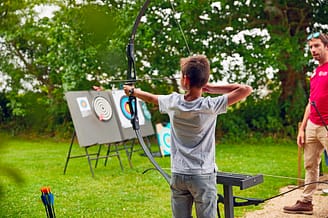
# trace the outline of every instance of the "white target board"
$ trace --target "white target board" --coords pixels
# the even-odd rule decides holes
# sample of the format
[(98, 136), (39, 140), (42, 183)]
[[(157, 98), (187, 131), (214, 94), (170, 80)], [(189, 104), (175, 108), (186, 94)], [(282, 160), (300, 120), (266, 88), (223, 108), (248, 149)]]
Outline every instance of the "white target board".
[[(118, 119), (121, 133), (124, 140), (128, 140), (131, 139), (136, 138), (136, 136), (131, 123), (131, 112), (128, 103), (128, 96), (126, 96), (123, 90), (115, 90), (111, 91), (111, 98), (112, 98), (115, 105), (115, 111), (117, 114)], [(146, 103), (137, 98), (137, 110), (139, 121), (140, 129), (143, 137), (144, 136), (148, 136), (153, 135), (155, 134), (154, 129), (151, 122), (151, 114), (148, 109)]]
[(171, 127), (170, 123), (169, 123), (164, 126), (163, 125), (159, 123), (160, 124), (156, 124), (156, 128), (158, 143), (159, 143), (160, 151), (162, 156), (169, 156), (171, 153)]
[[(132, 127), (131, 120), (131, 113), (129, 105), (129, 97), (125, 95), (125, 94), (123, 90), (115, 90), (117, 91), (112, 91), (112, 95), (115, 103), (121, 125), (124, 128), (130, 128)], [(142, 113), (138, 113), (139, 123), (140, 125), (144, 125), (145, 123), (145, 119)], [(141, 112), (140, 101), (141, 100), (137, 99), (137, 112)], [(136, 110), (135, 107), (134, 110)]]
[(111, 119), (113, 112), (112, 113), (112, 108), (108, 100), (105, 98), (101, 96), (98, 96), (94, 98), (93, 103), (93, 107), (96, 115), (100, 121), (107, 121)]
[(119, 129), (118, 124), (118, 119), (113, 112), (113, 110), (115, 107), (110, 97), (110, 93), (107, 91), (73, 91), (65, 93), (65, 95), (69, 109), (72, 119), (77, 138), (81, 147), (84, 147), (99, 144), (107, 144), (122, 141), (122, 136)]

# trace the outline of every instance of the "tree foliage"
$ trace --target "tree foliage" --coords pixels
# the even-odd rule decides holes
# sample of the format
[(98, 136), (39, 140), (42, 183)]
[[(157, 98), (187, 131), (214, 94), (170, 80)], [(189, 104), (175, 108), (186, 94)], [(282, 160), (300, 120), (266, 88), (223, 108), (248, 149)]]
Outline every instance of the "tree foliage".
[[(247, 83), (253, 86), (256, 90), (251, 99), (252, 105), (248, 104), (250, 109), (254, 106), (263, 107), (263, 101), (270, 103), (269, 107), (274, 107), (278, 113), (270, 114), (264, 112), (265, 114), (258, 113), (253, 116), (251, 110), (241, 118), (248, 121), (247, 117), (254, 117), (247, 125), (256, 131), (271, 130), (285, 132), (289, 135), (293, 133), (292, 127), (296, 127), (297, 123), (302, 117), (308, 96), (308, 76), (314, 66), (309, 64), (309, 57), (306, 50), (306, 37), (310, 32), (321, 31), (327, 21), (322, 16), (328, 8), (326, 1), (277, 1), (267, 0), (265, 1), (219, 1), (215, 2), (201, 1), (181, 1), (174, 3), (175, 10), (171, 10), (171, 5), (157, 2), (159, 6), (154, 6), (147, 16), (148, 23), (142, 33), (140, 42), (144, 52), (140, 58), (147, 57), (149, 62), (154, 63), (151, 67), (150, 72), (160, 72), (165, 75), (178, 70), (171, 68), (178, 64), (167, 58), (167, 54), (177, 60), (182, 56), (188, 55), (187, 47), (179, 31), (177, 23), (180, 23), (188, 41), (191, 53), (204, 53), (211, 59), (213, 81), (222, 81)], [(149, 31), (157, 37), (150, 37), (146, 35)], [(163, 16), (167, 11), (171, 11), (171, 15)], [(253, 110), (254, 112), (262, 110), (263, 108)]]
[[(59, 1), (58, 3), (52, 2), (45, 5), (58, 7), (53, 17), (39, 17), (35, 9), (35, 5), (42, 5), (46, 2), (38, 1), (33, 4), (29, 1), (18, 2), (17, 6), (10, 1), (3, 4), (9, 7), (2, 13), (1, 26), (1, 58), (0, 73), (7, 75), (2, 82), (7, 85), (4, 91), (9, 101), (6, 106), (11, 110), (14, 126), (22, 126), (21, 122), (16, 122), (27, 116), (32, 117), (30, 106), (45, 109), (39, 111), (39, 119), (48, 121), (39, 130), (49, 128), (50, 132), (64, 122), (68, 116), (66, 103), (64, 99), (64, 93), (69, 90), (89, 90), (93, 85), (97, 85), (103, 80), (114, 77), (115, 73), (125, 62), (122, 56), (121, 47), (124, 41), (122, 37), (126, 35), (124, 27), (124, 20), (118, 12), (118, 8), (100, 6), (95, 4), (85, 4), (78, 5), (71, 1), (65, 2)], [(35, 93), (29, 105), (23, 99), (30, 93)]]
[[(137, 85), (145, 90), (160, 93), (179, 91), (179, 58), (197, 53), (207, 55), (211, 61), (212, 73), (211, 82), (234, 82), (250, 84), (255, 90), (253, 95), (230, 114), (222, 117), (219, 123), (223, 132), (236, 132), (241, 125), (245, 131), (251, 130), (259, 132), (286, 132), (291, 135), (293, 128), (301, 118), (308, 95), (308, 73), (314, 67), (306, 50), (306, 37), (309, 32), (322, 30), (327, 21), (325, 18), (328, 8), (326, 1), (297, 0), (211, 1), (199, 0), (168, 1), (152, 0), (138, 29), (135, 42), (135, 53), (139, 80)], [(144, 1), (89, 0), (85, 1), (26, 0), (3, 0), (0, 4), (0, 72), (2, 76), (1, 105), (0, 120), (7, 125), (24, 128), (34, 122), (41, 131), (55, 132), (58, 126), (67, 125), (69, 118), (64, 93), (71, 90), (88, 90), (94, 85), (101, 85), (106, 88), (119, 87), (113, 80), (126, 78), (127, 69), (125, 50), (134, 21)], [(40, 17), (39, 8), (46, 7), (55, 9), (53, 15)], [(162, 120), (153, 108), (155, 121)], [(39, 109), (31, 110), (32, 106)]]

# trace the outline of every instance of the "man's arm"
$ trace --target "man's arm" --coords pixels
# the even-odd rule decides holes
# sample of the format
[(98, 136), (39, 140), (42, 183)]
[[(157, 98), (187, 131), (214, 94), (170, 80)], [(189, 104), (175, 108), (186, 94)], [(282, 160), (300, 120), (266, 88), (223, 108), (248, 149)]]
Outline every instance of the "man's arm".
[(124, 85), (124, 91), (127, 96), (131, 95), (136, 97), (146, 102), (156, 104), (154, 105), (158, 105), (158, 95), (153, 94), (148, 92), (143, 91), (139, 89), (134, 89), (134, 86)]
[(203, 87), (203, 91), (212, 94), (227, 94), (228, 98), (228, 104), (229, 106), (233, 104), (234, 104), (250, 95), (252, 91), (252, 87), (247, 85), (237, 84), (230, 84), (220, 85), (208, 84)]
[(306, 107), (305, 110), (303, 117), (303, 119), (301, 125), (299, 127), (297, 139), (297, 143), (299, 147), (303, 147), (305, 140), (305, 130), (309, 116), (310, 112), (310, 102), (309, 102)]

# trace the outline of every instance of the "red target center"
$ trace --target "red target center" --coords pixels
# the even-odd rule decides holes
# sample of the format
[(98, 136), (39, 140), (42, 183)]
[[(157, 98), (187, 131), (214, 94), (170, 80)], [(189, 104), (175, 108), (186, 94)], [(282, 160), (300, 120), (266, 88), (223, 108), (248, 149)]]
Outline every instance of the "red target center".
[(127, 101), (124, 105), (124, 107), (125, 111), (129, 114), (131, 114), (130, 108), (128, 103)]

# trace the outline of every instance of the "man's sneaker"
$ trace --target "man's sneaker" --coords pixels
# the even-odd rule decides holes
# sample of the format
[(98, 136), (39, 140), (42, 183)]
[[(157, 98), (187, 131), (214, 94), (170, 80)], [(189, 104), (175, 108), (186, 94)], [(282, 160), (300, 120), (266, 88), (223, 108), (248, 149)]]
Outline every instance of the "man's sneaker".
[(283, 209), (285, 213), (296, 214), (305, 214), (312, 215), (313, 213), (313, 207), (312, 202), (303, 202), (299, 200), (298, 200), (295, 205), (291, 206), (285, 206)]

